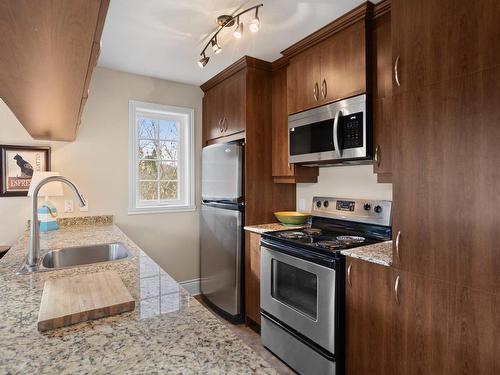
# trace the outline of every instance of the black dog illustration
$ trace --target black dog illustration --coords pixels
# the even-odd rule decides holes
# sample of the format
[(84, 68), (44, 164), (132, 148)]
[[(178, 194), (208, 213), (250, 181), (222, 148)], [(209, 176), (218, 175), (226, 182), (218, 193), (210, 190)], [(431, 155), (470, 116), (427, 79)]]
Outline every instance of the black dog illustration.
[(20, 168), (21, 172), (21, 178), (31, 178), (33, 175), (34, 171), (32, 165), (28, 162), (23, 159), (18, 153), (14, 158), (15, 159), (17, 164)]

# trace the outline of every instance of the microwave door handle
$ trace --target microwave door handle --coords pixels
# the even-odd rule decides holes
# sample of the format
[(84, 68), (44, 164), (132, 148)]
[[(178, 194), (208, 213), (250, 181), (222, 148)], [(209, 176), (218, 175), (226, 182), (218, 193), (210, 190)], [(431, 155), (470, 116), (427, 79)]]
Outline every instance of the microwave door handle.
[(339, 110), (336, 114), (334, 120), (333, 133), (333, 137), (335, 152), (337, 156), (337, 158), (341, 158), (342, 157), (342, 153), (340, 149), (338, 135), (338, 128), (339, 118), (342, 114), (343, 113)]

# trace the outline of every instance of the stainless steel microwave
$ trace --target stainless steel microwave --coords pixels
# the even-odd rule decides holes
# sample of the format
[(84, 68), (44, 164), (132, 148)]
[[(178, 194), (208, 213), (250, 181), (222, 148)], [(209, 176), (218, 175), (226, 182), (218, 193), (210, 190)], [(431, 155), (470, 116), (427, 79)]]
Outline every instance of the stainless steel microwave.
[(289, 140), (289, 163), (297, 163), (310, 166), (345, 164), (364, 164), (371, 163), (373, 145), (372, 124), (367, 101), (367, 95), (363, 94), (292, 115), (288, 116)]

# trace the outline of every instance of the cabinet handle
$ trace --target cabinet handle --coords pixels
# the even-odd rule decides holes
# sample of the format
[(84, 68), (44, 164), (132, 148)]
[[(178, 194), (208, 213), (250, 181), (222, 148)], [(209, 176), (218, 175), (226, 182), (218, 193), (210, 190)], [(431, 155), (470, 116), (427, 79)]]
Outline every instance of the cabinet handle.
[(375, 149), (374, 160), (377, 167), (381, 166), (380, 165), (380, 147), (378, 144)]
[(314, 88), (313, 95), (314, 93), (314, 98), (317, 102), (319, 98), (319, 87), (317, 82), (316, 81)]
[(327, 84), (325, 79), (323, 79), (322, 84), (321, 93), (322, 91), (323, 98), (325, 98), (326, 100), (327, 92)]
[(394, 287), (395, 295), (395, 299), (397, 304), (400, 305), (399, 294), (399, 286), (400, 282), (400, 278), (399, 274), (396, 278), (396, 279)]
[(395, 245), (397, 258), (400, 262), (400, 254), (399, 247), (401, 235), (401, 231), (398, 231), (398, 233), (396, 237)]
[(223, 131), (222, 120), (223, 122), (222, 118), (220, 119), (219, 120), (219, 129), (222, 134)]
[(394, 78), (397, 85), (399, 87), (401, 86), (399, 78), (398, 68), (399, 64), (400, 57), (399, 54), (396, 58), (394, 65)]
[(347, 278), (348, 284), (351, 288), (352, 286), (351, 279), (350, 275), (351, 275), (352, 262), (351, 264), (349, 264), (347, 271)]
[(228, 124), (227, 119), (228, 118), (224, 117), (223, 122), (223, 127), (225, 133), (228, 129)]

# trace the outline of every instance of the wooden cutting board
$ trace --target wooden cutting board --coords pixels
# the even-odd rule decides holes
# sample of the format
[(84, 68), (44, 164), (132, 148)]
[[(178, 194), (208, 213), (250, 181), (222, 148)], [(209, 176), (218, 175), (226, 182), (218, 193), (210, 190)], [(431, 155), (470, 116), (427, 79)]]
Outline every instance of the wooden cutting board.
[(38, 319), (38, 331), (45, 331), (85, 321), (114, 315), (135, 309), (135, 301), (130, 294), (117, 273), (113, 271), (106, 271), (97, 273), (80, 275), (45, 281)]

